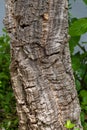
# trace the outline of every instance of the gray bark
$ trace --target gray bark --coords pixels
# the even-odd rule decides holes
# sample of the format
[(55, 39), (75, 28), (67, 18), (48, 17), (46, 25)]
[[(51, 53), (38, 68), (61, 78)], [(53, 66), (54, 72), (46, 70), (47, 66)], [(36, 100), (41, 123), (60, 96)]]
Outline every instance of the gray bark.
[(80, 117), (80, 108), (74, 81), (73, 72), (72, 73), (70, 54), (68, 44), (68, 32), (67, 34), (68, 26), (68, 4), (67, 0), (6, 0), (6, 16), (4, 20), (4, 24), (11, 38), (11, 63), (10, 67), (11, 75), (12, 85), (15, 95), (17, 102), (17, 110), (19, 118), (19, 130), (67, 130), (64, 126), (65, 122), (69, 119), (76, 124), (76, 126), (82, 130), (81, 124), (79, 119)]

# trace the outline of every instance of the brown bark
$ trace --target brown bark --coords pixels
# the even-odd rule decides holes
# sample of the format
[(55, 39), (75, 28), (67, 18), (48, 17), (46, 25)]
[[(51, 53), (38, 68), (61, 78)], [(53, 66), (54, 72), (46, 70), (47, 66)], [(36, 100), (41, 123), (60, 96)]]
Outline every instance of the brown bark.
[(68, 4), (67, 0), (6, 0), (6, 16), (4, 22), (6, 28), (11, 38), (11, 67), (10, 65), (12, 85), (15, 95), (17, 102), (17, 110), (19, 118), (19, 130), (66, 130), (64, 127), (65, 122), (69, 119), (74, 123), (75, 123), (78, 128), (82, 129), (79, 118), (80, 116), (80, 108), (75, 87), (73, 73), (72, 73), (70, 56), (68, 44), (68, 32), (67, 34), (68, 26)]

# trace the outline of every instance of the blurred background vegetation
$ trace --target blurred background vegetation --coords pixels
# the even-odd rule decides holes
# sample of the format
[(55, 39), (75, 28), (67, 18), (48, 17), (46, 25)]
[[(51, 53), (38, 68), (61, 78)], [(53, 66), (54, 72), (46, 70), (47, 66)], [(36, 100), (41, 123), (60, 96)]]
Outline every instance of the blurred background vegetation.
[[(69, 42), (71, 57), (73, 70), (75, 78), (77, 93), (78, 91), (78, 96), (80, 101), (81, 109), (81, 121), (84, 128), (84, 130), (87, 130), (87, 46), (87, 42), (86, 42), (81, 41), (80, 43), (81, 36), (87, 32), (87, 18), (73, 18), (71, 14), (69, 12), (69, 33), (71, 37)], [(10, 75), (9, 71), (10, 59), (10, 39), (5, 29), (3, 29), (3, 34), (0, 38), (0, 128), (3, 130), (17, 130), (18, 128), (18, 119), (16, 109), (16, 105), (14, 95), (11, 86)], [(87, 4), (87, 0), (83, 0), (85, 4)], [(76, 46), (78, 48), (80, 48), (75, 51)], [(71, 8), (71, 4), (69, 4), (69, 8)]]
[(16, 105), (14, 95), (11, 87), (10, 74), (9, 70), (10, 60), (10, 39), (5, 30), (4, 28), (3, 33), (3, 34), (0, 38), (0, 128), (3, 128), (1, 129), (0, 130), (17, 130), (18, 124), (18, 120), (16, 110)]
[[(72, 65), (73, 70), (75, 79), (76, 87), (78, 93), (79, 101), (80, 99), (81, 113), (81, 120), (83, 127), (84, 130), (87, 130), (87, 41), (85, 41), (85, 42), (81, 40), (81, 37), (82, 35), (87, 33), (87, 17), (79, 18), (79, 19), (75, 17), (71, 17), (73, 16), (69, 13), (69, 31), (70, 39), (69, 43), (70, 51), (71, 55)], [(83, 0), (83, 1), (86, 5), (87, 7), (87, 0)], [(73, 5), (69, 4), (69, 8), (72, 8), (72, 6)]]

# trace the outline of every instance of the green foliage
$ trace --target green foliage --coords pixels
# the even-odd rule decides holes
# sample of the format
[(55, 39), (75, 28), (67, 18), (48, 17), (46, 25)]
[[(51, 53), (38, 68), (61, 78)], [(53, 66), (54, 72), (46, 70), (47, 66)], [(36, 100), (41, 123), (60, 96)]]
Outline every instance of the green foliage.
[(75, 127), (75, 124), (71, 123), (70, 119), (69, 121), (68, 119), (65, 125), (65, 126), (67, 129), (71, 129)]
[(71, 37), (70, 40), (70, 50), (72, 54), (73, 54), (75, 46), (77, 45), (80, 39), (80, 36), (74, 36), (76, 37)]
[(83, 0), (83, 1), (87, 6), (87, 0)]
[[(87, 42), (82, 42), (80, 41), (81, 35), (87, 32), (87, 18), (81, 18), (79, 19), (75, 18), (71, 18), (69, 21), (69, 25), (70, 25), (69, 29), (69, 33), (71, 37), (70, 40), (69, 44), (70, 48), (71, 55), (72, 65), (74, 73), (76, 85), (76, 88), (78, 92), (78, 96), (80, 101), (81, 109), (81, 120), (84, 130), (87, 130), (87, 50), (84, 45), (87, 44)], [(74, 51), (75, 47), (77, 47), (80, 49), (76, 52)], [(84, 1), (86, 4), (87, 0), (84, 0)]]
[(72, 36), (79, 36), (85, 33), (86, 31), (87, 33), (87, 18), (81, 18), (77, 20), (72, 23), (69, 29), (69, 34)]
[(15, 101), (11, 86), (10, 79), (9, 69), (10, 59), (10, 45), (9, 43), (10, 39), (7, 34), (5, 30), (3, 30), (4, 32), (3, 36), (0, 37), (0, 128), (4, 128), (3, 129), (5, 128), (5, 130), (17, 130), (18, 119), (17, 118), (15, 106)]
[(66, 129), (67, 127), (68, 130), (72, 129), (76, 130), (80, 130), (80, 129), (75, 127), (75, 123), (74, 125), (70, 120), (67, 120), (66, 124), (64, 125)]
[(84, 90), (80, 91), (79, 95), (81, 98), (81, 104), (83, 105), (87, 105), (87, 90)]
[(74, 130), (81, 130), (78, 128), (74, 128)]

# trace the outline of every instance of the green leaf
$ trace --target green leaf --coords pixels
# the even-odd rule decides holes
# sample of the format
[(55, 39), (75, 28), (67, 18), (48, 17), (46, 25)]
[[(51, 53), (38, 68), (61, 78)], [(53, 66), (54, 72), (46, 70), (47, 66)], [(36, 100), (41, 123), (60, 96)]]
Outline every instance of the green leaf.
[(72, 36), (79, 36), (87, 32), (87, 18), (83, 18), (79, 19), (71, 24), (70, 28), (69, 29), (69, 34)]
[(83, 0), (84, 3), (87, 4), (87, 0)]
[(87, 130), (87, 122), (85, 122), (83, 126), (84, 126), (84, 130)]
[(80, 67), (80, 58), (78, 53), (77, 55), (72, 57), (72, 68), (75, 70), (73, 71), (77, 71)]
[(76, 86), (77, 91), (80, 91), (82, 87), (80, 81), (77, 79), (75, 80)]
[(79, 97), (80, 96), (82, 100), (81, 103), (83, 105), (87, 105), (87, 90), (84, 90), (80, 91)]
[(66, 124), (64, 126), (69, 129), (76, 127), (74, 126), (76, 125), (70, 122), (72, 121), (68, 120), (67, 120)]
[(80, 128), (76, 128), (73, 130), (80, 130)]
[(87, 106), (85, 106), (84, 109), (87, 113)]
[(74, 36), (76, 37), (71, 37), (69, 43), (70, 50), (71, 54), (73, 53), (74, 49), (74, 48), (78, 43), (80, 39), (80, 36)]
[(11, 121), (8, 121), (7, 127), (8, 129), (11, 125)]
[(85, 113), (82, 111), (80, 115), (81, 121), (83, 123), (85, 119)]

